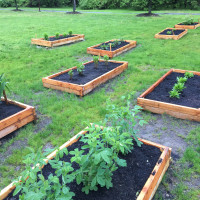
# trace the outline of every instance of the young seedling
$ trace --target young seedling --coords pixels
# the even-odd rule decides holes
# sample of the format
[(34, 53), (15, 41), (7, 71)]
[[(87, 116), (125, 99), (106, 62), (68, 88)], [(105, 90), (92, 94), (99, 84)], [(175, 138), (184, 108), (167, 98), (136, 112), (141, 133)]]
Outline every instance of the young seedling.
[(169, 92), (171, 98), (178, 98), (179, 100), (180, 96), (180, 94), (177, 90), (173, 90)]
[(55, 36), (56, 39), (59, 39), (60, 36), (59, 33), (56, 33)]
[(70, 79), (71, 81), (74, 73), (73, 70), (70, 70), (68, 73), (69, 77), (70, 75)]
[(104, 55), (104, 57), (103, 57), (106, 65), (108, 68), (108, 64), (109, 56), (108, 55)]
[(185, 25), (193, 25), (194, 23), (194, 18), (190, 16), (188, 16), (184, 19), (186, 20), (182, 23)]
[(44, 39), (47, 40), (49, 39), (47, 38), (49, 38), (47, 34), (45, 33), (44, 35)]
[(98, 68), (99, 58), (98, 56), (93, 56), (93, 60), (95, 67), (96, 70)]
[(9, 90), (8, 84), (10, 83), (8, 82), (7, 81), (4, 75), (5, 74), (1, 74), (0, 77), (0, 99), (1, 101), (1, 96), (3, 96), (6, 103), (7, 104), (8, 104), (7, 95), (6, 94), (6, 90)]
[(79, 75), (83, 75), (83, 70), (84, 72), (85, 67), (82, 63), (81, 65), (77, 66), (77, 70), (79, 74)]
[(67, 36), (66, 32), (65, 34), (64, 32), (63, 37), (66, 38)]
[(171, 35), (172, 33), (172, 31), (167, 31), (167, 35)]
[(179, 92), (183, 91), (184, 87), (185, 89), (184, 83), (176, 83), (173, 88), (172, 90), (175, 90)]
[(194, 77), (194, 74), (189, 72), (185, 72), (184, 76), (187, 78), (191, 78)]
[(179, 83), (184, 83), (189, 79), (186, 77), (177, 77), (178, 84)]
[(101, 49), (106, 50), (107, 50), (109, 46), (107, 44), (103, 44), (102, 46), (101, 44)]
[(72, 32), (73, 33), (70, 29), (69, 34), (69, 36), (72, 36)]

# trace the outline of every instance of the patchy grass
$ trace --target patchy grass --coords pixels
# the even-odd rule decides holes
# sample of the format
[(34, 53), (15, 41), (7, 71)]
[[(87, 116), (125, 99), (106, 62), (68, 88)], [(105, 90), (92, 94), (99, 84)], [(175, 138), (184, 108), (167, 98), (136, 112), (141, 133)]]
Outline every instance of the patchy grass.
[[(13, 99), (32, 105), (36, 107), (38, 116), (42, 119), (48, 119), (51, 121), (43, 123), (39, 120), (37, 125), (30, 124), (1, 140), (0, 153), (0, 190), (15, 177), (19, 175), (23, 167), (22, 158), (30, 151), (25, 147), (31, 147), (36, 149), (48, 143), (54, 146), (59, 146), (85, 127), (87, 122), (95, 122), (101, 120), (105, 114), (105, 103), (108, 98), (112, 98), (115, 103), (120, 104), (120, 96), (130, 93), (135, 93), (135, 98), (146, 89), (171, 68), (183, 69), (200, 71), (199, 61), (200, 49), (200, 28), (196, 30), (189, 30), (187, 35), (178, 41), (154, 39), (154, 35), (167, 27), (171, 27), (184, 20), (185, 16), (165, 16), (154, 18), (138, 18), (132, 15), (120, 15), (109, 14), (105, 15), (95, 14), (69, 15), (62, 13), (15, 12), (5, 11), (0, 11), (0, 22), (1, 26), (0, 33), (0, 74), (5, 73), (9, 80), (12, 92), (8, 96)], [(77, 57), (87, 57), (86, 48), (93, 45), (109, 40), (114, 38), (121, 38), (133, 40), (137, 40), (138, 44), (137, 48), (125, 54), (119, 56), (113, 59), (128, 61), (129, 65), (128, 69), (123, 74), (106, 84), (105, 84), (83, 98), (80, 98), (74, 95), (44, 88), (42, 84), (41, 78), (74, 66), (79, 63)], [(71, 29), (74, 33), (85, 34), (86, 41), (53, 49), (39, 48), (30, 44), (30, 40), (36, 35), (41, 38), (45, 32), (50, 36), (58, 32), (64, 33)], [(197, 125), (193, 126), (191, 122), (185, 121), (184, 125), (184, 129), (189, 131), (188, 141), (191, 145), (186, 150), (179, 164), (192, 163), (191, 171), (185, 171), (183, 177), (178, 174), (177, 177), (188, 179), (192, 176), (199, 176), (199, 162), (195, 158), (200, 151), (195, 147), (199, 129), (195, 129)], [(164, 125), (162, 129), (156, 130), (159, 137), (156, 136), (161, 144), (166, 131), (175, 131), (179, 124), (176, 120), (172, 119), (168, 125), (169, 118), (163, 116)], [(174, 191), (173, 198), (181, 199), (181, 192), (185, 187), (189, 188), (188, 192), (195, 196), (195, 190), (191, 189), (182, 179), (176, 178), (177, 184), (181, 185)], [(153, 120), (151, 127), (155, 127), (158, 120), (148, 112), (143, 112), (142, 115), (148, 120)], [(174, 166), (180, 166), (176, 162)], [(197, 20), (199, 16), (195, 16)]]

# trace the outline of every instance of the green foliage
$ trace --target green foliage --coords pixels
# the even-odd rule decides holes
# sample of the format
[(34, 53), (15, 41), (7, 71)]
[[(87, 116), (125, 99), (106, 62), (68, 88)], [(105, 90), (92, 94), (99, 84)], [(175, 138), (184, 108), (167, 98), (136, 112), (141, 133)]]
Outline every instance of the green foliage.
[(85, 68), (85, 66), (86, 65), (82, 64), (78, 66), (77, 65), (77, 70), (79, 74), (79, 75), (83, 75), (83, 72)]
[(178, 84), (179, 83), (184, 83), (189, 79), (186, 77), (177, 77)]
[(1, 101), (1, 97), (4, 96), (5, 99), (7, 99), (5, 95), (7, 89), (9, 92), (9, 83), (6, 79), (4, 74), (1, 74), (0, 77), (0, 99)]
[(68, 74), (70, 77), (71, 80), (72, 78), (74, 73), (73, 70), (70, 70), (68, 73)]
[(109, 45), (107, 44), (103, 44), (99, 46), (101, 47), (100, 48), (103, 50), (108, 50), (109, 49)]
[(97, 56), (93, 56), (93, 60), (96, 70), (98, 67), (99, 57)]
[(194, 77), (194, 74), (189, 72), (185, 72), (184, 76), (187, 78), (191, 78)]
[(177, 91), (177, 90), (173, 90), (169, 92), (171, 98), (180, 98), (180, 92)]
[(167, 35), (171, 35), (172, 33), (172, 31), (167, 31)]
[(187, 16), (184, 21), (183, 24), (186, 25), (190, 25), (194, 24), (194, 18), (191, 16)]
[(63, 37), (67, 37), (67, 34), (65, 33), (64, 32)]
[(141, 107), (139, 106), (134, 106), (134, 108), (131, 108), (131, 102), (130, 104), (131, 99), (131, 95), (126, 96), (128, 97), (122, 96), (121, 99), (123, 103), (126, 99), (126, 104), (123, 106), (117, 106), (111, 103), (111, 99), (107, 100), (107, 104), (106, 109), (108, 112), (108, 114), (106, 114), (105, 121), (108, 125), (109, 124), (114, 127), (119, 127), (119, 132), (122, 133), (127, 132), (125, 133), (130, 133), (137, 143), (138, 146), (141, 146), (142, 143), (138, 140), (137, 134), (138, 130), (134, 127), (138, 124), (141, 126), (142, 126), (147, 123), (147, 122), (142, 119), (142, 117), (138, 116), (139, 111), (140, 113)]
[(59, 39), (60, 38), (60, 34), (58, 33), (56, 33), (55, 36), (56, 39)]
[(73, 33), (70, 29), (69, 34), (69, 36), (72, 36), (72, 32)]
[(103, 57), (106, 65), (108, 66), (109, 55), (108, 57), (108, 55), (104, 55), (104, 57)]
[[(75, 178), (73, 174), (70, 174), (73, 170), (70, 163), (66, 162), (60, 161), (64, 154), (69, 154), (66, 148), (57, 152), (56, 157), (52, 160), (49, 161), (50, 166), (55, 169), (55, 176), (50, 174), (46, 180), (45, 179), (39, 167), (47, 163), (43, 160), (45, 157), (41, 152), (41, 147), (36, 153), (33, 149), (29, 149), (33, 152), (26, 156), (24, 162), (26, 166), (22, 174), (16, 181), (16, 188), (14, 192), (13, 196), (17, 194), (21, 191), (19, 198), (22, 200), (30, 200), (34, 199), (47, 200), (56, 199), (71, 200), (74, 195), (65, 184), (72, 182)], [(61, 177), (62, 183), (60, 183), (58, 177)], [(37, 166), (35, 165), (39, 166), (32, 168), (31, 166)], [(26, 177), (30, 177), (27, 179), (26, 181)]]
[(174, 86), (172, 90), (175, 90), (179, 92), (183, 91), (184, 87), (185, 89), (184, 83), (179, 83), (181, 82), (178, 83), (177, 82)]
[[(79, 165), (80, 169), (75, 172), (76, 180), (77, 184), (83, 183), (82, 191), (88, 194), (90, 190), (98, 191), (98, 184), (102, 187), (106, 187), (108, 189), (113, 186), (112, 182), (112, 178), (113, 172), (117, 170), (118, 166), (125, 167), (126, 165), (126, 161), (118, 157), (119, 150), (119, 142), (123, 147), (124, 143), (132, 146), (132, 139), (130, 138), (130, 134), (128, 134), (128, 139), (124, 141), (122, 137), (121, 138), (123, 140), (119, 140), (120, 136), (119, 130), (118, 133), (115, 128), (110, 127), (101, 129), (100, 126), (96, 126), (95, 124), (91, 124), (86, 130), (90, 133), (82, 136), (81, 141), (85, 143), (80, 150), (76, 149), (69, 153), (75, 156), (71, 158), (71, 162), (75, 162)], [(87, 154), (85, 151), (86, 147), (89, 151)]]
[(50, 38), (48, 36), (45, 32), (44, 37), (44, 39), (47, 40)]

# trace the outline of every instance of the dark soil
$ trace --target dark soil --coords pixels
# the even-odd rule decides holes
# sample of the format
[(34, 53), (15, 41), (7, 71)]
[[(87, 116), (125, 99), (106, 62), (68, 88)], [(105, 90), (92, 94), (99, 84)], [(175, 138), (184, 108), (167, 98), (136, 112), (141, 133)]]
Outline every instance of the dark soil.
[(71, 80), (70, 77), (68, 74), (69, 73), (65, 73), (53, 78), (52, 79), (64, 82), (67, 82), (81, 85), (84, 84), (85, 84), (106, 73), (116, 68), (122, 64), (120, 63), (118, 63), (108, 62), (108, 68), (105, 63), (106, 62), (99, 62), (98, 67), (96, 70), (93, 62), (85, 65), (85, 70), (83, 73), (83, 75), (78, 75), (80, 74), (76, 71), (78, 70), (73, 70), (74, 72), (74, 74)]
[(177, 25), (182, 25), (193, 26), (199, 24), (199, 23), (188, 24), (180, 23)]
[[(181, 28), (181, 30), (170, 29), (166, 29), (160, 33), (158, 34), (163, 35), (178, 35), (185, 31), (184, 29), (182, 30)], [(168, 31), (172, 32), (170, 33), (172, 34), (167, 34)], [(171, 31), (173, 30), (173, 32)]]
[(74, 12), (66, 12), (66, 14), (83, 14), (80, 12), (76, 11)]
[(172, 72), (174, 73), (172, 73), (164, 79), (164, 81), (159, 84), (152, 92), (145, 97), (145, 98), (153, 100), (159, 101), (186, 106), (196, 108), (200, 108), (200, 76), (195, 75), (193, 78), (188, 78), (187, 83), (186, 81), (185, 86), (186, 88), (181, 92), (180, 97), (179, 99), (175, 98), (170, 98), (169, 92), (171, 91), (175, 83), (177, 83), (177, 77), (182, 77), (185, 75), (181, 73)]
[(140, 17), (158, 17), (160, 15), (153, 13), (140, 13), (142, 14), (138, 14), (135, 16)]
[(72, 37), (76, 37), (74, 35), (70, 36), (70, 35), (65, 36), (67, 37), (60, 36), (58, 40), (56, 37), (50, 37), (49, 36), (48, 41), (54, 41), (63, 39)]
[[(134, 144), (134, 150), (126, 156), (121, 155), (120, 158), (126, 159), (127, 163), (127, 167), (122, 167), (115, 171), (113, 175), (113, 187), (109, 189), (99, 187), (98, 191), (92, 191), (87, 195), (81, 192), (82, 185), (77, 185), (75, 181), (69, 184), (70, 190), (74, 192), (77, 195), (72, 199), (77, 200), (114, 200), (112, 199), (119, 200), (132, 200), (137, 198), (135, 194), (141, 191), (148, 178), (152, 172), (157, 162), (163, 162), (159, 158), (161, 154), (160, 150), (158, 148), (143, 144), (141, 148)], [(51, 168), (50, 163), (44, 167), (42, 171), (46, 180), (50, 174), (54, 174), (55, 170)], [(82, 142), (78, 142), (68, 147), (68, 151), (74, 150), (76, 148), (80, 149), (83, 144)], [(12, 197), (12, 193), (5, 199), (10, 200), (15, 200), (19, 199), (18, 196)], [(66, 161), (70, 161), (71, 155), (63, 156), (62, 160)], [(73, 168), (78, 170), (78, 166), (73, 162)], [(61, 182), (61, 177), (60, 180)]]
[(24, 109), (20, 107), (12, 104), (8, 104), (8, 105), (3, 101), (1, 102), (0, 100), (0, 120), (2, 120), (10, 116), (19, 112), (23, 110)]
[[(114, 51), (129, 44), (129, 42), (123, 41), (121, 41), (121, 44), (114, 47), (111, 47), (111, 51)], [(102, 43), (102, 44), (96, 47), (94, 47), (94, 49), (98, 49), (105, 50), (105, 49), (102, 48), (102, 45), (106, 44), (106, 45), (110, 43), (112, 44), (114, 42), (110, 41), (108, 42)], [(109, 51), (110, 51), (110, 45), (106, 50)]]

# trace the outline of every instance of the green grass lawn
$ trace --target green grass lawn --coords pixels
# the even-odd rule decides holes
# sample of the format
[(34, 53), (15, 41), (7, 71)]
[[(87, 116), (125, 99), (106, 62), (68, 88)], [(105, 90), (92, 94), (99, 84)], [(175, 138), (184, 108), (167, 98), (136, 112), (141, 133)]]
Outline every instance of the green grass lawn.
[[(39, 118), (38, 125), (30, 124), (21, 129), (13, 138), (9, 138), (0, 145), (0, 189), (9, 184), (14, 177), (18, 176), (23, 168), (22, 157), (30, 151), (25, 147), (32, 147), (36, 149), (43, 145), (50, 144), (55, 147), (60, 145), (84, 128), (88, 122), (96, 122), (102, 119), (106, 112), (105, 107), (105, 103), (108, 98), (112, 98), (116, 104), (120, 104), (120, 96), (132, 93), (138, 95), (152, 84), (162, 75), (171, 68), (200, 71), (200, 28), (196, 30), (189, 30), (187, 35), (177, 41), (171, 40), (161, 40), (153, 38), (155, 34), (168, 27), (172, 27), (179, 22), (182, 22), (185, 16), (165, 16), (153, 18), (138, 18), (132, 15), (120, 15), (109, 14), (105, 15), (95, 14), (67, 15), (63, 13), (31, 12), (22, 12), (0, 11), (0, 74), (5, 73), (10, 82), (11, 91), (8, 95), (9, 98), (35, 106)], [(93, 45), (112, 39), (117, 39), (119, 38), (133, 40), (137, 40), (138, 44), (136, 48), (113, 59), (130, 62), (128, 68), (123, 74), (84, 97), (80, 98), (75, 95), (52, 90), (43, 87), (41, 78), (77, 65), (82, 57), (87, 57), (86, 48)], [(61, 34), (69, 31), (73, 29), (73, 33), (81, 34), (85, 34), (85, 41), (74, 44), (52, 49), (41, 48), (31, 45), (31, 38), (38, 37), (43, 37), (45, 32), (50, 36), (58, 32)], [(175, 194), (178, 200), (182, 198), (177, 195), (185, 186), (183, 183)], [(198, 194), (197, 190), (192, 190), (190, 194), (196, 198)], [(199, 166), (190, 173), (200, 174)], [(186, 157), (182, 158), (185, 162), (192, 152), (186, 152)], [(18, 147), (15, 141), (19, 141), (24, 144)], [(10, 152), (6, 158), (1, 159), (8, 151)], [(195, 154), (199, 155), (199, 149), (195, 150)], [(194, 16), (197, 21), (199, 16)], [(198, 128), (196, 138), (200, 130)], [(181, 185), (184, 180), (180, 180)], [(161, 198), (157, 193), (157, 198)], [(14, 143), (16, 148), (13, 148)]]

